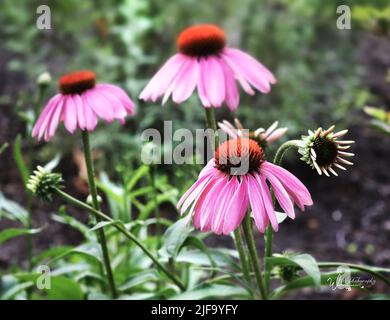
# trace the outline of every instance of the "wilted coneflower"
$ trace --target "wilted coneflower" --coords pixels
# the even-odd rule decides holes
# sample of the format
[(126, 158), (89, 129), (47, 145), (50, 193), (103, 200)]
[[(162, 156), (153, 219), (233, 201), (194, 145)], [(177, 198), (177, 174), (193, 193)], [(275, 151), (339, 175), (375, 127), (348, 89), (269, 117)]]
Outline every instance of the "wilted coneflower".
[(303, 156), (301, 159), (309, 164), (313, 169), (314, 167), (320, 176), (323, 172), (327, 176), (329, 176), (329, 172), (336, 176), (338, 175), (334, 169), (334, 167), (344, 170), (346, 170), (345, 165), (353, 165), (353, 163), (345, 159), (345, 157), (351, 157), (355, 154), (346, 151), (354, 141), (350, 140), (338, 140), (348, 132), (348, 130), (343, 130), (336, 133), (333, 131), (336, 126), (332, 126), (326, 130), (319, 128), (314, 132), (310, 130), (308, 132), (309, 136), (302, 136), (302, 139), (299, 143), (299, 153)]
[(31, 134), (39, 140), (43, 138), (47, 141), (52, 138), (57, 128), (60, 121), (64, 122), (65, 127), (69, 132), (73, 134), (77, 128), (84, 130), (93, 131), (97, 124), (97, 119), (100, 118), (110, 122), (117, 118), (122, 124), (127, 114), (132, 115), (135, 113), (134, 104), (125, 92), (120, 88), (114, 85), (105, 83), (97, 84), (94, 71), (78, 71), (62, 76), (59, 80), (59, 86), (60, 92), (50, 99), (40, 115)]
[(288, 128), (278, 128), (278, 121), (276, 121), (269, 127), (267, 129), (259, 128), (254, 131), (249, 131), (245, 129), (239, 120), (236, 117), (234, 120), (235, 126), (229, 122), (225, 120), (218, 123), (218, 126), (225, 132), (229, 135), (229, 137), (234, 139), (239, 137), (244, 138), (249, 138), (255, 140), (261, 147), (265, 147), (266, 145), (275, 141), (279, 139), (287, 132)]
[(239, 94), (236, 82), (238, 80), (245, 92), (251, 95), (255, 93), (252, 86), (263, 93), (268, 93), (271, 89), (271, 84), (276, 83), (276, 79), (268, 69), (252, 57), (240, 50), (232, 48), (226, 46), (226, 36), (223, 30), (213, 24), (203, 24), (189, 27), (182, 31), (177, 40), (178, 53), (171, 57), (150, 81), (140, 95), (140, 99), (155, 101), (163, 95), (163, 104), (172, 96), (174, 103), (180, 103), (188, 99), (196, 87), (203, 107), (220, 107), (224, 101), (230, 110), (237, 110), (239, 102)]
[(271, 195), (267, 181), (271, 184), (276, 198), (284, 212), (291, 218), (295, 218), (294, 203), (303, 211), (305, 205), (312, 205), (312, 200), (309, 191), (293, 174), (281, 167), (266, 161), (261, 147), (253, 139), (240, 138), (229, 140), (220, 145), (216, 151), (215, 155), (201, 172), (198, 179), (179, 201), (178, 206), (183, 214), (189, 209), (189, 219), (193, 216), (194, 226), (202, 231), (212, 231), (217, 234), (228, 234), (236, 229), (241, 224), (250, 203), (256, 226), (260, 232), (264, 232), (270, 221), (274, 230), (278, 231), (278, 224)]

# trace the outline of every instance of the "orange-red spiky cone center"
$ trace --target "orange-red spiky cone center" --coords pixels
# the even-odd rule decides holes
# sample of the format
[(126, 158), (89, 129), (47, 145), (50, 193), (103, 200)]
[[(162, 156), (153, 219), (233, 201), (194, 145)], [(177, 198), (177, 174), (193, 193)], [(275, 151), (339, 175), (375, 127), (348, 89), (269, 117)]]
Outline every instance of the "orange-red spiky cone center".
[(194, 56), (199, 57), (218, 54), (225, 47), (226, 43), (226, 37), (224, 31), (220, 28), (214, 25), (210, 24), (203, 24), (189, 27), (183, 30), (180, 34), (177, 40), (177, 45), (179, 52), (190, 56)]
[(239, 170), (237, 168), (243, 168), (248, 167), (245, 173), (247, 172), (251, 173), (259, 170), (261, 164), (264, 159), (264, 154), (262, 149), (257, 142), (251, 139), (244, 139), (241, 138), (237, 139), (232, 139), (225, 142), (220, 145), (217, 149), (215, 153), (216, 168), (222, 172), (229, 174), (238, 174), (234, 172)]
[(59, 80), (59, 86), (61, 93), (66, 94), (80, 94), (85, 91), (94, 87), (96, 82), (96, 77), (95, 73), (89, 70), (85, 70), (83, 71), (78, 71), (66, 74), (62, 76)]

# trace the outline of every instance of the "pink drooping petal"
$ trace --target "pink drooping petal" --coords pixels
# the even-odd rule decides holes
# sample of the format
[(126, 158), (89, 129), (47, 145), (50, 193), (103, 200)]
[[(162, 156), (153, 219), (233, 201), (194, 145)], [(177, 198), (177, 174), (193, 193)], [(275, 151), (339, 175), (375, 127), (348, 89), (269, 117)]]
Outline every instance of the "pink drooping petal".
[(286, 190), (291, 198), (297, 205), (304, 212), (304, 205), (308, 206), (313, 204), (313, 202), (310, 193), (300, 180), (288, 171), (281, 167), (268, 162), (264, 161), (261, 166), (262, 170), (270, 172), (273, 175), (279, 180)]
[(239, 185), (238, 181), (236, 177), (232, 177), (226, 184), (219, 194), (216, 202), (212, 224), (212, 230), (217, 234), (223, 234), (223, 226), (226, 219), (230, 219), (229, 213), (228, 209), (233, 196), (235, 191)]
[(195, 210), (194, 221), (194, 226), (202, 231), (208, 231), (212, 230), (212, 222), (215, 216), (215, 207), (217, 204), (216, 200), (227, 183), (228, 177), (224, 175), (220, 175), (214, 179), (212, 184), (210, 184), (210, 188), (206, 191), (202, 195), (199, 200)]
[(88, 131), (93, 131), (95, 128), (97, 124), (98, 120), (97, 121), (97, 116), (93, 109), (86, 103), (85, 103), (84, 99), (81, 98), (81, 107), (83, 111), (85, 122), (85, 126)]
[(87, 121), (86, 122), (86, 117), (83, 105), (81, 104), (83, 103), (81, 99), (80, 95), (76, 94), (72, 96), (73, 100), (73, 104), (74, 103), (77, 115), (77, 122), (78, 126), (81, 130), (85, 130)]
[(287, 192), (279, 180), (273, 174), (268, 171), (264, 170), (264, 174), (266, 178), (271, 184), (274, 191), (275, 196), (279, 203), (281, 207), (288, 216), (293, 219), (295, 218), (295, 214), (294, 210), (293, 203)]
[(223, 60), (230, 68), (233, 72), (236, 79), (240, 82), (241, 86), (246, 93), (250, 95), (254, 95), (256, 93), (255, 92), (252, 88), (248, 82), (246, 78), (236, 64), (236, 62), (231, 59), (231, 57), (224, 52), (223, 52), (221, 56)]
[(111, 122), (113, 121), (115, 117), (114, 110), (111, 109), (113, 108), (108, 107), (104, 100), (103, 100), (98, 96), (97, 96), (93, 90), (88, 90), (81, 95), (81, 98), (84, 105), (86, 105), (97, 114), (98, 117), (103, 119), (107, 121), (107, 122)]
[(65, 127), (72, 135), (74, 133), (77, 127), (77, 106), (74, 99), (74, 95), (68, 95), (65, 97), (65, 101), (63, 107), (63, 119)]
[(109, 92), (100, 91), (99, 89), (94, 88), (92, 92), (91, 91), (91, 95), (93, 94), (97, 99), (101, 100), (106, 107), (107, 108), (111, 109), (113, 116), (115, 119), (124, 120), (128, 112), (127, 111), (124, 106), (118, 98), (114, 95)]
[(135, 107), (134, 103), (123, 89), (117, 86), (111, 84), (105, 83), (101, 83), (103, 84), (97, 84), (95, 88), (99, 89), (102, 93), (109, 93), (109, 94), (118, 98), (122, 105), (126, 110), (129, 115), (134, 115), (135, 113)]
[(259, 184), (261, 191), (261, 195), (263, 200), (265, 211), (271, 223), (273, 229), (276, 233), (278, 230), (278, 224), (273, 204), (271, 195), (267, 184), (264, 176), (255, 173), (255, 177)]
[[(244, 218), (248, 208), (248, 201), (247, 182), (245, 179), (241, 179), (237, 188), (236, 189), (228, 207), (225, 216), (222, 233), (226, 235), (230, 234), (233, 231), (239, 226)], [(231, 179), (237, 179), (235, 176)]]
[(261, 190), (259, 182), (252, 175), (248, 175), (244, 178), (247, 180), (247, 184), (249, 199), (254, 219), (257, 229), (262, 233), (264, 233), (269, 221), (266, 211), (262, 195), (261, 194), (262, 190)]
[(161, 96), (162, 96), (171, 84), (178, 72), (181, 68), (183, 64), (187, 59), (186, 55), (180, 54), (176, 54), (171, 57), (155, 75), (149, 82), (141, 93), (139, 97), (142, 100), (150, 100), (154, 102)]
[(221, 66), (217, 58), (213, 56), (208, 56), (210, 57), (200, 59), (200, 71), (198, 83), (199, 97), (200, 95), (201, 100), (205, 107), (220, 107), (224, 101), (225, 95), (225, 84), (223, 71)]
[(235, 64), (240, 74), (255, 87), (260, 91), (267, 94), (270, 90), (270, 84), (276, 83), (276, 80), (274, 76), (268, 69), (255, 59), (246, 53), (240, 50), (232, 48), (227, 48), (223, 51), (225, 56), (229, 57), (230, 61)]
[(187, 69), (191, 64), (194, 59), (190, 57), (187, 57), (185, 61), (182, 64), (180, 68), (177, 72), (175, 76), (172, 80), (170, 84), (165, 91), (162, 101), (162, 106), (166, 103), (173, 92), (177, 87), (179, 84), (180, 86), (179, 81), (182, 80), (187, 71)]
[(216, 159), (212, 158), (201, 171), (198, 178), (199, 179), (210, 172), (210, 171), (215, 172), (215, 160)]
[(200, 63), (199, 61), (199, 71), (197, 87), (198, 94), (202, 104), (205, 108), (211, 107), (211, 103), (208, 98), (207, 96), (206, 87), (206, 83), (205, 79), (207, 75), (203, 73), (204, 67), (202, 70), (202, 64), (204, 59), (201, 59)]
[(192, 58), (194, 59), (190, 59), (178, 76), (177, 83), (172, 93), (172, 99), (175, 103), (179, 104), (188, 99), (195, 89), (198, 81), (199, 68), (199, 64), (196, 58)]
[(272, 143), (273, 141), (277, 140), (281, 137), (287, 132), (288, 128), (278, 128), (267, 136), (266, 140), (268, 143)]
[[(32, 132), (32, 136), (39, 139), (42, 135), (46, 126), (49, 117), (53, 110), (56, 106), (59, 100), (63, 98), (61, 94), (57, 94), (49, 100), (49, 101), (44, 108), (39, 117), (36, 123), (33, 128)], [(39, 133), (41, 132), (42, 134)]]
[(232, 128), (224, 122), (220, 123), (218, 123), (219, 128), (223, 130), (230, 138), (234, 139), (238, 138), (238, 133), (237, 129), (233, 128)]
[(220, 64), (223, 71), (225, 83), (225, 100), (226, 104), (229, 109), (229, 110), (233, 111), (237, 110), (239, 103), (239, 94), (233, 71), (231, 69), (228, 65), (224, 60), (219, 58), (218, 60)]
[(177, 208), (179, 209), (181, 208), (180, 212), (182, 216), (187, 210), (190, 206), (199, 196), (208, 184), (212, 177), (212, 175), (210, 174), (204, 176), (196, 181), (187, 191), (181, 198), (177, 204)]
[(62, 115), (63, 106), (65, 101), (64, 99), (60, 99), (58, 103), (55, 108), (51, 114), (47, 124), (45, 133), (44, 138), (45, 141), (48, 141), (53, 137), (56, 130), (58, 126), (60, 119)]

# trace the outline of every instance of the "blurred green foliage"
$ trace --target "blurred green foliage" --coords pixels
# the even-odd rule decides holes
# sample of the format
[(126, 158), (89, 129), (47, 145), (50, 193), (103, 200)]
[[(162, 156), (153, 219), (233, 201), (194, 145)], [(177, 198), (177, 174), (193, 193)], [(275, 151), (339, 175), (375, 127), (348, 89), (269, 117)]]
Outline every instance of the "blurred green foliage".
[[(49, 70), (55, 80), (65, 72), (78, 69), (94, 69), (100, 82), (113, 82), (123, 87), (137, 103), (139, 113), (123, 127), (118, 124), (101, 126), (94, 136), (94, 144), (107, 152), (105, 159), (110, 164), (121, 160), (136, 165), (139, 158), (140, 134), (145, 128), (153, 127), (161, 129), (164, 120), (173, 120), (176, 128), (183, 127), (192, 129), (204, 127), (204, 113), (196, 96), (179, 106), (169, 103), (163, 108), (157, 104), (139, 102), (137, 97), (142, 88), (168, 57), (175, 52), (175, 39), (181, 29), (191, 24), (207, 22), (221, 25), (227, 32), (230, 45), (242, 48), (260, 60), (276, 74), (278, 82), (269, 95), (258, 94), (253, 98), (241, 93), (241, 105), (237, 114), (249, 128), (266, 127), (275, 120), (288, 127), (290, 138), (319, 125), (326, 127), (333, 123), (348, 125), (353, 119), (351, 110), (364, 106), (369, 94), (361, 85), (360, 79), (364, 70), (359, 63), (356, 45), (360, 35), (359, 23), (363, 21), (365, 12), (371, 20), (372, 12), (381, 11), (386, 5), (386, 1), (373, 1), (303, 0), (240, 0), (218, 1), (180, 0), (162, 1), (158, 0), (62, 1), (49, 1), (52, 17), (52, 30), (39, 30), (36, 26), (36, 9), (41, 3), (35, 0), (23, 1), (2, 0), (0, 36), (2, 40), (0, 51), (7, 54), (3, 59), (8, 73), (19, 75), (17, 83), (7, 82), (0, 101), (12, 101), (11, 97), (23, 97), (21, 104), (26, 108), (31, 107), (30, 92), (35, 90), (35, 80), (41, 72)], [(358, 14), (357, 24), (352, 24), (352, 30), (338, 30), (336, 26), (337, 17), (336, 8), (342, 4), (350, 5)], [(76, 140), (67, 139), (67, 144), (58, 136), (42, 154), (47, 157), (57, 153), (59, 148), (66, 153)], [(217, 112), (218, 119), (234, 117), (224, 108)], [(56, 81), (52, 82), (47, 98), (55, 92)]]

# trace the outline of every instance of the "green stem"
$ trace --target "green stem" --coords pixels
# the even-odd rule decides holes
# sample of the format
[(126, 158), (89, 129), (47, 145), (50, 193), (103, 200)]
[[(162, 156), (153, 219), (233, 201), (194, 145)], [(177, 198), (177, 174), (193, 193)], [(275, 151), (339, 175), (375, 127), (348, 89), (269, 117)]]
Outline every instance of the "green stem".
[[(264, 256), (265, 258), (270, 257), (272, 256), (273, 236), (273, 230), (271, 225), (268, 225), (267, 229), (266, 230), (264, 238), (265, 242), (265, 251)], [(269, 294), (270, 280), (271, 271), (269, 267), (265, 264), (264, 266), (265, 272), (265, 277), (264, 275), (265, 281), (265, 286), (268, 294)]]
[(246, 280), (249, 285), (251, 285), (251, 281), (250, 270), (248, 260), (246, 254), (245, 249), (240, 231), (240, 228), (237, 228), (234, 232), (234, 238), (236, 247), (239, 254), (240, 264), (241, 262), (241, 267), (244, 279)]
[[(155, 264), (160, 270), (164, 273), (183, 291), (185, 290), (185, 287), (177, 277), (170, 272), (168, 270), (165, 266), (160, 263), (156, 257), (139, 241), (137, 237), (125, 228), (124, 226), (114, 223), (113, 226), (115, 228), (124, 235), (141, 249)], [(102, 220), (110, 222), (114, 222), (114, 220), (99, 210), (96, 209), (75, 198), (63, 191), (55, 187), (54, 190), (58, 195), (62, 197), (67, 201), (72, 204), (90, 212), (96, 217)]]
[[(289, 140), (281, 145), (278, 149), (275, 155), (273, 163), (280, 166), (286, 151), (293, 147), (298, 148), (298, 144), (300, 140)], [(265, 237), (265, 258), (270, 257), (272, 256), (273, 236), (273, 230), (271, 225), (269, 225), (266, 230)], [(265, 284), (267, 292), (269, 293), (270, 273), (270, 269), (265, 264)], [(273, 193), (272, 192), (272, 198), (275, 205), (275, 198)]]
[(256, 247), (254, 238), (251, 218), (249, 213), (247, 213), (244, 219), (243, 224), (243, 228), (251, 260), (256, 280), (262, 299), (267, 300), (267, 294), (263, 282), (260, 266), (260, 262)]
[(281, 165), (282, 160), (284, 155), (287, 150), (293, 147), (298, 148), (298, 143), (299, 145), (300, 140), (289, 140), (281, 145), (278, 149), (275, 155), (273, 163), (277, 165)]
[(152, 188), (152, 194), (154, 206), (154, 210), (156, 221), (156, 229), (157, 245), (157, 249), (159, 249), (161, 245), (161, 237), (160, 239), (161, 233), (161, 228), (160, 213), (157, 198), (156, 176), (156, 168), (154, 164), (153, 163), (150, 167), (150, 180)]
[(217, 126), (214, 108), (205, 108), (206, 119), (207, 123), (207, 127), (213, 130), (215, 135), (215, 139), (214, 143), (215, 143), (214, 147), (218, 146), (219, 142), (219, 140), (216, 132), (217, 130)]
[[(95, 181), (94, 173), (94, 169), (91, 155), (91, 151), (88, 131), (82, 130), (82, 137), (84, 149), (85, 159), (87, 169), (89, 189), (92, 199), (93, 206), (96, 210), (100, 210), (100, 208)], [(98, 229), (98, 237), (101, 247), (103, 256), (103, 260), (112, 297), (114, 300), (117, 296), (117, 292), (113, 274), (111, 266), (110, 261), (104, 229)], [(97, 222), (101, 221), (100, 217), (97, 217)]]

